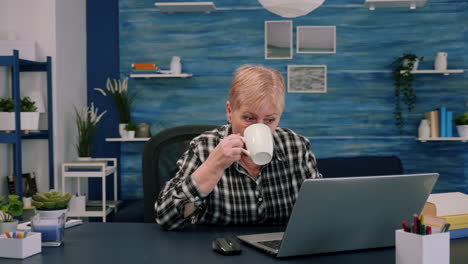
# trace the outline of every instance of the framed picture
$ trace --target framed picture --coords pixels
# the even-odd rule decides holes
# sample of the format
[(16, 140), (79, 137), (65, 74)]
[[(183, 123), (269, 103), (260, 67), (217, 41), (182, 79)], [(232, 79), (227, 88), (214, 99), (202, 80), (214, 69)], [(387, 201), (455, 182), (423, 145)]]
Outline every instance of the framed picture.
[(327, 93), (327, 65), (288, 65), (288, 93)]
[(292, 59), (292, 50), (293, 44), (292, 37), (292, 21), (265, 21), (265, 59)]
[(319, 54), (336, 53), (336, 26), (297, 26), (297, 36), (296, 51), (297, 53), (314, 54)]

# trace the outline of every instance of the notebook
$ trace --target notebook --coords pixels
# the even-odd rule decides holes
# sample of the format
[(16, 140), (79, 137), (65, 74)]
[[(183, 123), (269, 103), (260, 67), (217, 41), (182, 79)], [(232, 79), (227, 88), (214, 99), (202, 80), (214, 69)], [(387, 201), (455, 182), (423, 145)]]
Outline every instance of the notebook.
[(410, 224), (414, 213), (420, 213), (439, 175), (438, 173), (429, 173), (425, 174), (413, 174), (336, 178), (312, 179), (305, 180), (302, 185), (287, 226), (285, 232), (237, 236), (241, 241), (267, 252), (277, 257), (283, 257), (364, 249), (395, 246), (395, 229), (401, 229), (401, 223), (404, 219)]

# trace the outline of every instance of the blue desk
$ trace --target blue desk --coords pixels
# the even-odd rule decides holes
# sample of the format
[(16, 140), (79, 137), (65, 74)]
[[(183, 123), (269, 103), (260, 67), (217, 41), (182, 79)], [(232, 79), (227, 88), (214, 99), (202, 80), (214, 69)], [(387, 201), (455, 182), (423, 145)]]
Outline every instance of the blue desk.
[[(65, 244), (59, 248), (43, 248), (42, 253), (30, 257), (24, 260), (0, 259), (1, 264), (16, 263), (53, 264), (57, 263), (74, 264), (91, 264), (95, 263), (132, 264), (149, 263), (153, 264), (184, 263), (190, 264), (201, 263), (237, 263), (244, 264), (253, 263), (257, 264), (266, 263), (312, 263), (317, 264), (324, 263), (328, 264), (341, 263), (364, 263), (395, 264), (395, 248), (389, 248), (329, 254), (306, 256), (284, 259), (277, 259), (247, 246), (242, 244), (242, 254), (235, 256), (223, 256), (211, 251), (211, 241), (217, 237), (235, 234), (248, 234), (258, 232), (282, 231), (282, 227), (198, 227), (184, 231), (163, 231), (157, 224), (145, 223), (86, 223), (82, 225), (67, 229), (65, 233)], [(451, 264), (467, 263), (468, 257), (468, 239), (451, 240)]]

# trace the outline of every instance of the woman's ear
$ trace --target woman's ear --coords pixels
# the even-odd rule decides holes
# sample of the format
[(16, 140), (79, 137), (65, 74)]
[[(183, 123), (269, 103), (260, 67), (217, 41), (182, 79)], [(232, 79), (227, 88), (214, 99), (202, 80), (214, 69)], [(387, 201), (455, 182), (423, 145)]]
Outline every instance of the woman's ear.
[(228, 123), (231, 123), (232, 115), (232, 109), (229, 101), (227, 101), (226, 104), (226, 116)]

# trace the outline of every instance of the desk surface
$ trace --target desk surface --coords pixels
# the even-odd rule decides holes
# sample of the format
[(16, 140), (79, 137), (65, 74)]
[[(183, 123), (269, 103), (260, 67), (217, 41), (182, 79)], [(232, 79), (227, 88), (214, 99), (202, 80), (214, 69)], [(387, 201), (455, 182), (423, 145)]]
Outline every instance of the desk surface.
[[(329, 264), (340, 263), (364, 263), (395, 264), (395, 248), (388, 248), (358, 251), (297, 257), (284, 259), (276, 259), (262, 252), (242, 244), (242, 255), (230, 256), (222, 256), (211, 250), (211, 242), (215, 237), (263, 232), (282, 231), (282, 227), (267, 227), (263, 226), (247, 227), (210, 227), (202, 226), (183, 231), (163, 231), (157, 224), (145, 223), (87, 223), (65, 230), (65, 244), (58, 248), (43, 248), (41, 253), (22, 260), (5, 259), (1, 258), (0, 263), (33, 263), (37, 264), (72, 263), (88, 264), (97, 263), (127, 264), (152, 263), (251, 263), (312, 263), (316, 264), (325, 263)], [(451, 240), (451, 264), (465, 263), (468, 258), (468, 239)]]

